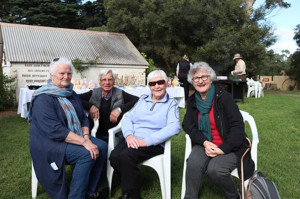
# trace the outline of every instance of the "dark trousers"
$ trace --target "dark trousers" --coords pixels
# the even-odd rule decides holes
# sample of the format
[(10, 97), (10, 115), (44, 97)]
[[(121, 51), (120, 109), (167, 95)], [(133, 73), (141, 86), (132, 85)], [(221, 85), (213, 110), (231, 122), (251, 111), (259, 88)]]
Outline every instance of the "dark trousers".
[(123, 138), (120, 142), (111, 153), (110, 157), (110, 161), (111, 165), (114, 169), (117, 174), (121, 176), (121, 180), (122, 192), (123, 194), (127, 192), (133, 193), (131, 195), (131, 199), (140, 199), (139, 177), (139, 173), (138, 164), (157, 155), (164, 153), (164, 148), (159, 145), (157, 146), (143, 147), (136, 149), (128, 148), (126, 143)]
[(182, 85), (184, 89), (185, 96), (185, 100), (187, 100), (189, 95), (189, 81), (188, 83), (187, 79), (179, 79), (180, 83), (182, 83)]
[(224, 194), (227, 199), (235, 199), (239, 197), (236, 186), (231, 176), (231, 171), (237, 168), (237, 159), (236, 155), (232, 152), (228, 154), (220, 155), (213, 158), (209, 157), (205, 154), (205, 150), (204, 147), (197, 145), (193, 146), (191, 154), (187, 160), (186, 175), (186, 191), (184, 199), (199, 199), (199, 193), (201, 190), (202, 185), (203, 175), (206, 171), (210, 179), (222, 190)]
[(244, 75), (237, 75), (237, 78), (242, 80), (246, 80), (246, 74), (242, 74)]

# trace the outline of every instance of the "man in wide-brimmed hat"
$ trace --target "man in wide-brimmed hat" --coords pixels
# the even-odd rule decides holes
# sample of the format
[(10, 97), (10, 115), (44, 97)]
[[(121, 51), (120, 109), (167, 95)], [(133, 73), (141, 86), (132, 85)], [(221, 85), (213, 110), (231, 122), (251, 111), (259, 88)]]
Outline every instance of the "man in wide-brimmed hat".
[(236, 64), (235, 66), (235, 70), (231, 71), (232, 75), (236, 75), (238, 79), (246, 80), (246, 65), (239, 53), (238, 53), (234, 55), (233, 60), (235, 60)]

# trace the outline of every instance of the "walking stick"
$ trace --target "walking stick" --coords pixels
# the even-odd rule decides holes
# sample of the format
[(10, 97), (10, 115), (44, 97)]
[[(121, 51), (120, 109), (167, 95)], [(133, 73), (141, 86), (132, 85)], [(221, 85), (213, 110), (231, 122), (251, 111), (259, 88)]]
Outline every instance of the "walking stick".
[(250, 150), (252, 146), (250, 139), (247, 137), (246, 136), (247, 142), (248, 140), (249, 145), (245, 152), (244, 153), (241, 158), (241, 183), (242, 199), (246, 198), (245, 197), (245, 193), (244, 182), (244, 171), (243, 160), (245, 156)]

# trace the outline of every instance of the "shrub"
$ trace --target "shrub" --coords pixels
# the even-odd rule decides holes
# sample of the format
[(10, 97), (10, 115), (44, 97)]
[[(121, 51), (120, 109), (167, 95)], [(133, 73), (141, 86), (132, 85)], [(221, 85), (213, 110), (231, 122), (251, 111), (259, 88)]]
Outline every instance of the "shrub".
[(0, 99), (0, 111), (2, 111), (6, 109), (11, 108), (15, 105), (16, 97), (16, 89), (13, 83), (14, 83), (15, 78), (10, 78), (2, 73), (0, 75), (0, 94), (1, 92)]

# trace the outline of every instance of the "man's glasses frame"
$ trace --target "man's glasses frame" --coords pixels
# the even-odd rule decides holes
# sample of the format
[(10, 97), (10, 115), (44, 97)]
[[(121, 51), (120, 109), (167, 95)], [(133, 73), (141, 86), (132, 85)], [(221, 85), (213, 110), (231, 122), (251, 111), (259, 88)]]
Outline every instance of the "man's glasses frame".
[(164, 80), (160, 80), (156, 81), (153, 81), (148, 83), (149, 86), (155, 86), (156, 84), (161, 85), (165, 84), (166, 81)]

